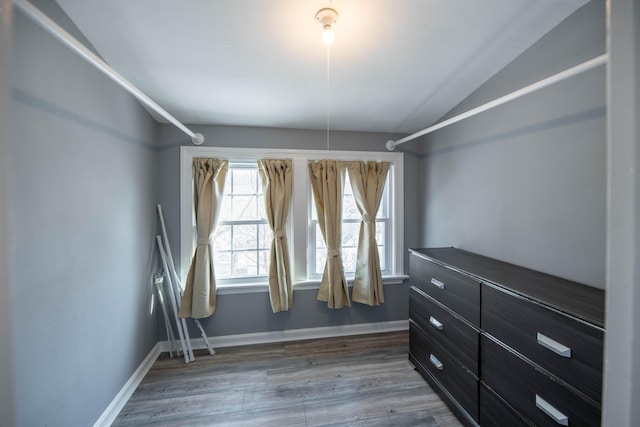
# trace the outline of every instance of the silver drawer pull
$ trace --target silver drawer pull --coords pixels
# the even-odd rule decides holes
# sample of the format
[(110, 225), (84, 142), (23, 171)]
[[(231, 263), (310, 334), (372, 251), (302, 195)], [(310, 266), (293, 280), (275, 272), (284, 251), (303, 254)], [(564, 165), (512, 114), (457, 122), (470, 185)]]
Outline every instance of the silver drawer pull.
[(546, 348), (563, 357), (567, 358), (571, 358), (571, 349), (556, 341), (538, 332), (537, 335), (537, 340), (538, 344)]
[(431, 325), (435, 328), (439, 330), (443, 330), (443, 324), (437, 320), (437, 319), (432, 316), (430, 316), (429, 321)]
[(443, 370), (443, 365), (432, 353), (429, 358), (430, 362), (439, 370)]
[(561, 425), (568, 426), (569, 424), (569, 418), (550, 404), (543, 399), (538, 395), (536, 394), (535, 399), (536, 397), (536, 406), (543, 412), (551, 418), (557, 423)]
[(431, 284), (435, 285), (438, 289), (442, 290), (445, 288), (445, 284), (442, 282), (434, 278), (432, 278), (430, 282), (431, 282)]

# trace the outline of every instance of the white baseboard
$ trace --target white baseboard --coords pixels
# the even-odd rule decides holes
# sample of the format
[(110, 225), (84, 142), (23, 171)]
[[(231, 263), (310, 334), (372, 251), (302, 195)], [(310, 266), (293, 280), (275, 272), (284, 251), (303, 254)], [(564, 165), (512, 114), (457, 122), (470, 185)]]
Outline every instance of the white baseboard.
[[(389, 332), (407, 330), (409, 326), (408, 320), (401, 320), (397, 321), (379, 322), (370, 323), (312, 328), (256, 333), (208, 337), (209, 343), (215, 348), (270, 343), (323, 338)], [(203, 338), (191, 338), (192, 349), (207, 349)], [(161, 352), (169, 352), (169, 345), (168, 340), (159, 342)]]
[[(398, 320), (400, 321), (379, 322), (349, 325), (333, 326), (258, 333), (243, 334), (214, 337), (208, 337), (209, 342), (214, 348), (256, 344), (271, 343), (334, 337), (389, 332), (407, 330), (409, 326), (408, 320)], [(168, 341), (161, 341), (156, 344), (95, 423), (93, 427), (108, 427), (112, 424), (135, 390), (161, 353), (170, 351)], [(193, 349), (207, 349), (203, 338), (191, 339)]]
[(110, 427), (135, 390), (152, 366), (162, 351), (160, 342), (158, 342), (151, 350), (132, 375), (115, 397), (96, 422), (93, 427)]

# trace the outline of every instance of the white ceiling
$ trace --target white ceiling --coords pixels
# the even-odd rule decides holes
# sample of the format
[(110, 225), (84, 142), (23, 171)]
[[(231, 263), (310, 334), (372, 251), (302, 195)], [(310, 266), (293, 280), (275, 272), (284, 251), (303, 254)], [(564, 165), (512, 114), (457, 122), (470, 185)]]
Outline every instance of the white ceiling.
[[(478, 87), (580, 6), (588, 0), (180, 0), (56, 0), (108, 63), (181, 121), (191, 124), (215, 124), (313, 129), (326, 129), (329, 105), (332, 130), (345, 130), (411, 133), (433, 124)], [(329, 5), (338, 11), (339, 21), (335, 29), (336, 39), (329, 52), (329, 86), (327, 82), (327, 50), (320, 40), (320, 28), (314, 21), (315, 12)]]

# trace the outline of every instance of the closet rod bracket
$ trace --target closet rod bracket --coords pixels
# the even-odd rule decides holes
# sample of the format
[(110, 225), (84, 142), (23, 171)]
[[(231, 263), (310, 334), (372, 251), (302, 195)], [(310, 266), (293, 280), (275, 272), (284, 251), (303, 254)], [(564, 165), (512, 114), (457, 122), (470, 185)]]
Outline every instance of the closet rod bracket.
[(202, 145), (204, 142), (204, 136), (200, 133), (195, 133), (192, 137), (192, 143), (195, 145)]

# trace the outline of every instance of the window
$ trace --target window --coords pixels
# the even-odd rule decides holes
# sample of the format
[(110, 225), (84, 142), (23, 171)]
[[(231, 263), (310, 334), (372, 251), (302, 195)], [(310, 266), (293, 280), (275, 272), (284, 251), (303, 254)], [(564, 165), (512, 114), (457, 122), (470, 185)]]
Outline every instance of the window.
[(269, 255), (271, 232), (265, 218), (263, 197), (256, 164), (238, 163), (230, 163), (226, 179), (219, 220), (214, 236), (215, 245), (214, 258), (215, 271), (217, 279), (261, 277), (268, 275)]
[[(287, 233), (292, 265), (294, 286), (317, 287), (324, 268), (326, 249), (318, 226), (310, 181), (308, 175), (308, 161), (322, 159), (380, 161), (390, 161), (391, 165), (376, 222), (376, 234), (383, 277), (396, 278), (392, 283), (400, 283), (403, 272), (403, 153), (267, 149), (247, 149), (181, 146), (180, 184), (181, 234), (180, 256), (182, 275), (186, 276), (195, 245), (193, 214), (192, 162), (194, 157), (213, 157), (230, 160), (219, 220), (214, 236), (215, 245), (214, 262), (218, 288), (250, 289), (256, 284), (266, 292), (271, 231), (265, 218), (262, 190), (256, 161), (261, 158), (290, 158), (293, 162), (293, 193)], [(347, 173), (344, 191), (342, 233), (342, 257), (347, 279), (353, 279), (361, 217), (357, 208)]]
[[(355, 272), (361, 219), (361, 215), (357, 207), (347, 172), (346, 174), (343, 199), (342, 214), (342, 258), (345, 275), (350, 278)], [(387, 267), (386, 259), (389, 255), (386, 250), (392, 247), (391, 237), (393, 233), (389, 229), (391, 222), (389, 216), (389, 183), (394, 172), (390, 169), (382, 197), (381, 204), (376, 216), (376, 238), (380, 259), (381, 269), (383, 276), (392, 272)], [(311, 196), (310, 217), (309, 223), (311, 240), (309, 258), (310, 272), (309, 276), (313, 278), (321, 278), (326, 260), (326, 246), (318, 224), (317, 215), (314, 200)]]

